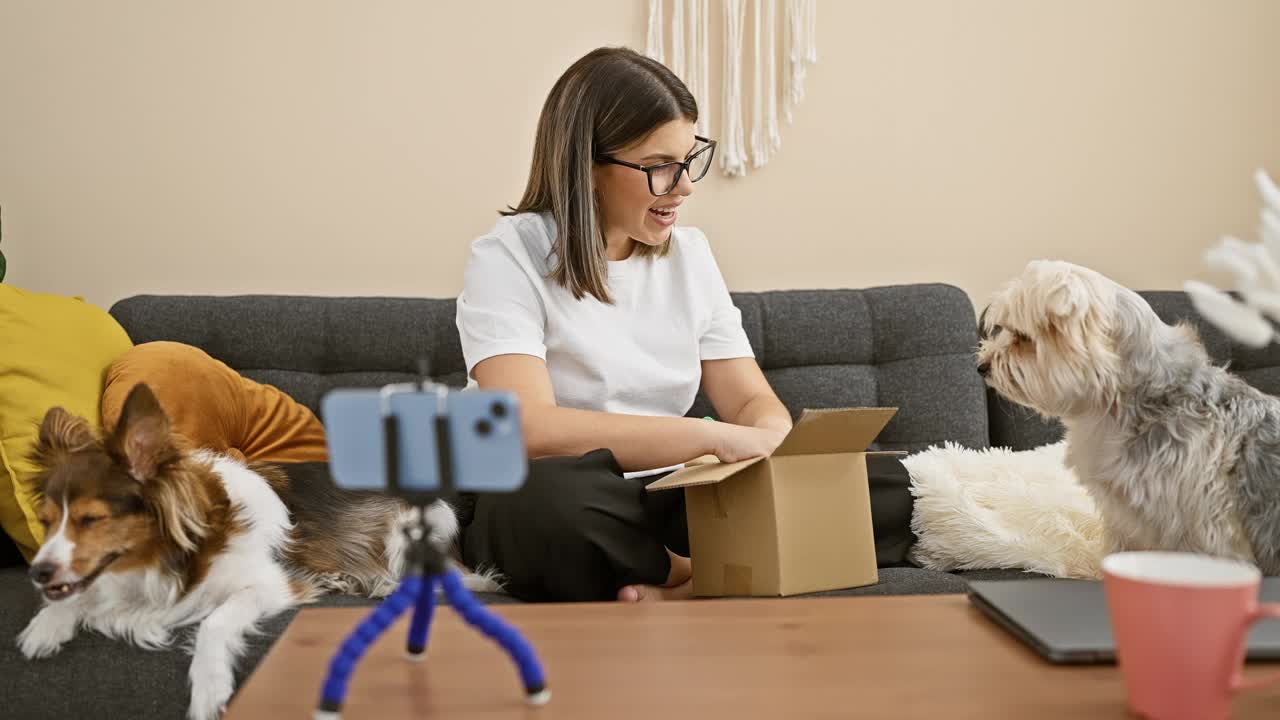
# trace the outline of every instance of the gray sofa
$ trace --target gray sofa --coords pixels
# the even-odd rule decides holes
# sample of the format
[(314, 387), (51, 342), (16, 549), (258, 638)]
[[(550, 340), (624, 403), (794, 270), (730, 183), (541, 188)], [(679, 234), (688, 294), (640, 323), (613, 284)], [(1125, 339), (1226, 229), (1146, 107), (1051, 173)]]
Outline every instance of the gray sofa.
[[(916, 451), (950, 440), (972, 448), (1002, 446), (1025, 450), (1060, 438), (1060, 428), (989, 394), (974, 368), (975, 309), (964, 292), (948, 285), (924, 284), (854, 290), (808, 290), (733, 294), (759, 362), (784, 403), (796, 414), (806, 407), (889, 405), (901, 409), (877, 440), (877, 448)], [(429, 358), (434, 378), (456, 387), (464, 383), (464, 370), (451, 299), (137, 296), (120, 301), (110, 309), (136, 343), (167, 339), (197, 345), (252, 379), (277, 386), (315, 411), (325, 391), (342, 386), (373, 386), (415, 378), (419, 357)], [(4, 716), (13, 718), (80, 717), (181, 718), (185, 709), (187, 658), (178, 651), (148, 652), (84, 634), (52, 659), (30, 663), (19, 657), (12, 640), (38, 607), (20, 563), (0, 570), (0, 630), (7, 639), (0, 647), (0, 676), (6, 683)], [(910, 542), (910, 503), (905, 478), (872, 487), (881, 580), (877, 585), (833, 594), (905, 594), (963, 592), (970, 578), (1020, 578), (1028, 575), (1015, 569), (952, 573), (923, 570), (905, 561)], [(1213, 356), (1268, 393), (1280, 392), (1280, 349), (1252, 351), (1234, 346), (1212, 327), (1201, 330)], [(245, 678), (293, 616), (291, 612), (265, 623), (240, 665), (239, 678)], [(1198, 318), (1181, 292), (1143, 293), (1165, 319)], [(364, 603), (358, 598), (330, 597), (322, 605)], [(701, 397), (690, 415), (714, 414)], [(511, 602), (507, 596), (488, 595), (486, 602)]]

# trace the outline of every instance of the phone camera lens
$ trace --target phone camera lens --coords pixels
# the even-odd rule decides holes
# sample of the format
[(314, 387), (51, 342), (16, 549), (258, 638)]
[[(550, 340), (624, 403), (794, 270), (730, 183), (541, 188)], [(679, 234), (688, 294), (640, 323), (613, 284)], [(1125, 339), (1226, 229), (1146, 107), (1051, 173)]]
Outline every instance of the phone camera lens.
[(490, 435), (492, 431), (492, 425), (488, 420), (483, 419), (476, 421), (475, 428), (476, 433), (482, 437)]
[(494, 402), (491, 407), (491, 414), (497, 418), (502, 418), (506, 416), (507, 410), (506, 406), (499, 402)]

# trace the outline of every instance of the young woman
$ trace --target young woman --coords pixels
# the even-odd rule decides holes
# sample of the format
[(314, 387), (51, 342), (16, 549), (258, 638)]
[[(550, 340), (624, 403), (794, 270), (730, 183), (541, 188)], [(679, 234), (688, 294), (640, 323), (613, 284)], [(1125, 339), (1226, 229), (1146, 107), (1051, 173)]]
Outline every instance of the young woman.
[[(696, 102), (682, 82), (662, 64), (628, 49), (594, 50), (573, 64), (554, 85), (541, 111), (528, 183), (521, 201), (472, 246), (457, 307), (457, 322), (471, 385), (514, 392), (520, 400), (530, 462), (528, 479), (520, 492), (465, 498), (460, 507), (462, 556), (469, 565), (500, 570), (511, 593), (526, 600), (650, 600), (689, 596), (691, 572), (682, 492), (645, 493), (655, 476), (633, 477), (630, 473), (665, 468), (708, 454), (730, 462), (772, 453), (792, 426), (791, 417), (763, 377), (705, 236), (696, 229), (677, 226), (678, 210), (712, 164), (716, 143), (695, 135)], [(685, 417), (700, 386), (715, 408), (720, 423)]]

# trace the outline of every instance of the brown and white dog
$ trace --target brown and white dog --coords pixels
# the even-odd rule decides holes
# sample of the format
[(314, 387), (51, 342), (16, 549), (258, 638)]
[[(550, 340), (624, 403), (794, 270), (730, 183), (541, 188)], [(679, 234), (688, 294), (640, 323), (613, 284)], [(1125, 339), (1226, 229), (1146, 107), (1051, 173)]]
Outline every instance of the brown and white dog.
[[(234, 663), (256, 622), (330, 591), (387, 596), (398, 584), (406, 546), (400, 528), (415, 512), (398, 500), (376, 492), (338, 490), (325, 474), (289, 477), (276, 467), (245, 464), (226, 456), (187, 447), (183, 439), (171, 432), (169, 421), (152, 392), (143, 384), (131, 390), (113, 433), (96, 438), (85, 420), (54, 407), (44, 417), (34, 457), (40, 469), (38, 518), (48, 531), (29, 573), (47, 603), (17, 638), (21, 650), (29, 659), (52, 655), (83, 626), (149, 649), (168, 646), (176, 629), (198, 624), (192, 646), (190, 719), (217, 718), (232, 693)], [(427, 509), (434, 543), (446, 550), (459, 529), (452, 507), (439, 500)], [(493, 589), (490, 578), (469, 574), (466, 584), (473, 589)]]

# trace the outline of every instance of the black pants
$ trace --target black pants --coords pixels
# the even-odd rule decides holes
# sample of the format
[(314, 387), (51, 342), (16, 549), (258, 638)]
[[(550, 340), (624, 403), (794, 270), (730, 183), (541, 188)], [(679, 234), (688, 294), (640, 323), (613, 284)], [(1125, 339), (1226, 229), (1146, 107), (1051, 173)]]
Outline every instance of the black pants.
[(626, 479), (612, 452), (603, 448), (579, 457), (541, 458), (530, 462), (526, 483), (516, 492), (463, 497), (459, 505), (462, 562), (473, 568), (492, 568), (503, 574), (509, 594), (526, 601), (574, 601), (613, 600), (621, 587), (631, 584), (662, 584), (671, 572), (667, 548), (679, 555), (689, 556), (687, 520), (682, 490), (648, 492), (643, 488), (657, 477)]
[[(689, 556), (688, 529), (683, 490), (645, 491), (644, 486), (658, 478), (626, 479), (610, 450), (598, 450), (579, 457), (555, 457), (531, 461), (525, 486), (513, 493), (462, 497), (459, 506), (461, 556), (468, 567), (496, 569), (506, 577), (508, 593), (524, 601), (570, 601), (613, 600), (621, 587), (630, 584), (662, 584), (668, 577), (671, 565), (665, 547), (682, 556)], [(909, 554), (915, 538), (910, 528), (913, 500), (909, 488), (910, 477), (896, 457), (870, 457), (867, 464), (877, 563), (880, 567), (910, 565)]]

